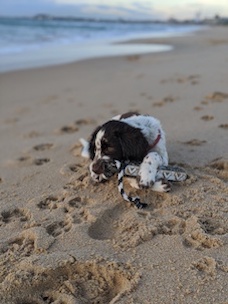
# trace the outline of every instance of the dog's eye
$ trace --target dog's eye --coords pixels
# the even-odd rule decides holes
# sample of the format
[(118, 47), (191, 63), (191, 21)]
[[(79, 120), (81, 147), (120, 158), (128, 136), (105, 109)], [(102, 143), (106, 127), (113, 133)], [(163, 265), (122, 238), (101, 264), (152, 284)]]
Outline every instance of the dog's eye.
[(109, 148), (109, 144), (107, 142), (103, 142), (102, 145), (102, 149), (105, 150)]
[(102, 152), (107, 155), (111, 153), (113, 153), (114, 148), (113, 145), (112, 145), (106, 141), (103, 141), (102, 144)]
[(103, 149), (108, 147), (109, 146), (108, 142), (106, 138), (103, 138), (101, 142), (101, 145)]

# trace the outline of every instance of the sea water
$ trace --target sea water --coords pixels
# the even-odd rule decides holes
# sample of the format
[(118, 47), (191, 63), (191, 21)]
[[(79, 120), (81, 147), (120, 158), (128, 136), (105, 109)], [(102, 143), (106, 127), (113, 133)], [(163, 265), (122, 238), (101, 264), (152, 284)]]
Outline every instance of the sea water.
[(176, 35), (186, 34), (198, 29), (198, 26), (192, 25), (180, 25), (164, 23), (140, 22), (112, 21), (78, 19), (70, 20), (41, 19), (31, 18), (16, 18), (0, 17), (0, 72), (19, 69), (42, 66), (58, 64), (71, 62), (88, 58), (108, 56), (124, 55), (166, 51), (173, 48), (168, 45), (140, 44), (114, 44), (114, 42), (120, 42), (126, 40), (138, 38), (160, 37)]

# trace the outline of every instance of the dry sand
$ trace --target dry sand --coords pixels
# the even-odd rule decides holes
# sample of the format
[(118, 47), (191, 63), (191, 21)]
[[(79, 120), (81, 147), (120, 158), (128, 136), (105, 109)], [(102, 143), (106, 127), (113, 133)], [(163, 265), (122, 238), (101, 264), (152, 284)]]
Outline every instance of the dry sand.
[[(207, 303), (228, 304), (228, 191), (227, 187), (228, 171), (227, 153), (228, 111), (228, 49), (227, 28), (212, 28), (187, 37), (156, 39), (147, 42), (170, 43), (175, 46), (174, 50), (166, 53), (95, 59), (60, 66), (5, 73), (0, 75), (1, 161), (0, 183), (1, 191), (0, 216), (0, 304), (36, 304), (53, 303), (57, 304), (108, 303), (136, 304)], [(158, 194), (149, 190), (137, 191), (141, 198), (149, 204), (148, 209), (140, 211), (123, 201), (118, 193), (116, 180), (93, 186), (88, 175), (88, 162), (80, 157), (79, 137), (87, 138), (96, 126), (114, 115), (130, 110), (135, 110), (152, 115), (160, 119), (167, 134), (167, 144), (171, 162), (183, 166), (189, 174), (189, 180), (174, 184), (170, 194)]]

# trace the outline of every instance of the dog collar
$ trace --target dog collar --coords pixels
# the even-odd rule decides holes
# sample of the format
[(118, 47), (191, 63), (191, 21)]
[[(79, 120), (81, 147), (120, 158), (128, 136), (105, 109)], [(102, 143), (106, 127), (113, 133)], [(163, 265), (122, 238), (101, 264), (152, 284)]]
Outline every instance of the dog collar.
[(158, 133), (158, 134), (154, 142), (150, 145), (149, 146), (149, 150), (151, 150), (157, 145), (161, 138), (161, 131), (159, 128)]

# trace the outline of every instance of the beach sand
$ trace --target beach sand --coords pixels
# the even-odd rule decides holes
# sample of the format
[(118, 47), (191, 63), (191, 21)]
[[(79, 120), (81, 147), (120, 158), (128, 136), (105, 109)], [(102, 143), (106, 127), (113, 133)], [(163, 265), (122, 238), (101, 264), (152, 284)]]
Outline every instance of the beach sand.
[[(190, 36), (145, 40), (146, 43), (162, 43), (174, 45), (173, 52), (94, 59), (64, 65), (4, 73), (0, 75), (1, 123), (0, 186), (1, 192), (0, 215), (0, 304), (42, 304), (46, 303), (65, 304), (99, 303), (146, 304), (211, 303), (228, 304), (228, 191), (227, 187), (228, 173), (228, 86), (228, 49), (227, 28), (217, 27), (197, 32)], [(173, 183), (172, 192), (164, 194), (155, 193), (150, 190), (138, 190), (141, 199), (150, 205), (146, 210), (138, 210), (123, 200), (118, 192), (115, 178), (106, 183), (93, 185), (88, 174), (89, 161), (81, 157), (80, 137), (87, 138), (96, 127), (118, 113), (122, 113), (131, 110), (152, 115), (160, 119), (167, 136), (167, 146), (171, 164), (182, 166), (190, 176), (185, 182)]]

